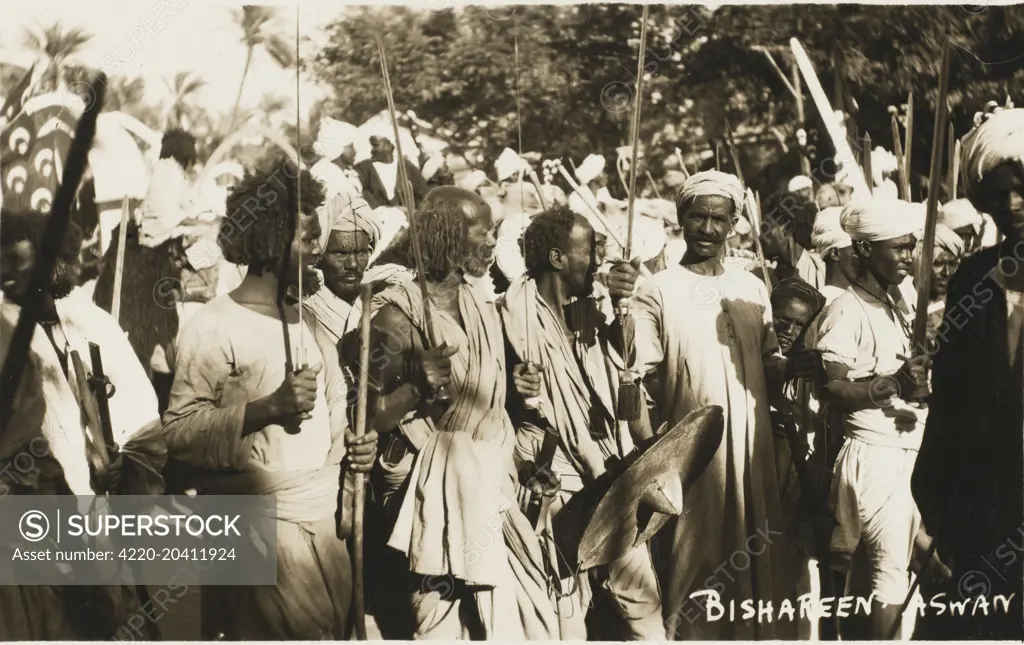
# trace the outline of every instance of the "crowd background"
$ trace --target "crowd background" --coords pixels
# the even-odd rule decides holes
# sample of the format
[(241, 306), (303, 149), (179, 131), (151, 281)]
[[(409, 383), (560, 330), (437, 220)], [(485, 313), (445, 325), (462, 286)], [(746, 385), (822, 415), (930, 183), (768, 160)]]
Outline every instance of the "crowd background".
[[(641, 7), (627, 4), (464, 6), (449, 0), (425, 0), (402, 6), (348, 6), (316, 33), (301, 34), (300, 61), (296, 59), (295, 34), (284, 19), (291, 9), (250, 6), (233, 8), (236, 36), (249, 54), (238, 79), (240, 99), (254, 57), (265, 57), (324, 87), (326, 95), (302, 115), (301, 135), (295, 133), (294, 85), (266, 93), (256, 108), (205, 109), (195, 98), (205, 82), (203, 70), (184, 70), (167, 80), (172, 96), (159, 104), (147, 102), (144, 78), (111, 74), (104, 110), (125, 112), (159, 133), (178, 126), (197, 136), (200, 167), (227, 136), (248, 124), (276, 128), (312, 162), (316, 128), (324, 116), (360, 125), (386, 109), (372, 33), (384, 35), (398, 109), (416, 114), (403, 125), (448, 144), (448, 167), (456, 173), (489, 168), (502, 149), (517, 141), (517, 72), (513, 48), (519, 48), (518, 85), (524, 151), (537, 150), (549, 158), (580, 160), (592, 152), (610, 158), (627, 142)], [(724, 143), (726, 120), (732, 127), (747, 184), (764, 195), (780, 190), (807, 157), (812, 176), (828, 182), (832, 147), (808, 93), (801, 106), (787, 87), (795, 79), (788, 40), (794, 36), (806, 47), (834, 108), (844, 111), (849, 138), (856, 144), (865, 135), (891, 151), (890, 105), (905, 115), (908, 95), (914, 93), (912, 150), (911, 182), (914, 199), (923, 199), (926, 190), (938, 60), (942, 35), (948, 33), (955, 46), (951, 70), (950, 115), (957, 138), (971, 129), (973, 115), (994, 98), (1019, 96), (1024, 88), (1024, 7), (957, 4), (945, 6), (786, 5), (772, 6), (652, 6), (640, 142), (648, 152), (645, 167), (658, 185), (678, 163), (672, 150), (679, 148), (690, 170), (714, 168), (716, 146), (722, 170), (733, 171)], [(0, 49), (28, 49), (51, 61), (38, 88), (40, 92), (63, 85), (74, 91), (85, 87), (86, 68), (75, 57), (93, 38), (86, 27), (57, 22), (26, 31), (22, 42), (0, 43)], [(230, 155), (244, 165), (268, 149), (258, 136), (241, 140)], [(26, 70), (0, 62), (0, 85), (6, 95)], [(615, 198), (625, 197), (619, 181), (608, 186)], [(664, 184), (644, 191), (666, 193)]]

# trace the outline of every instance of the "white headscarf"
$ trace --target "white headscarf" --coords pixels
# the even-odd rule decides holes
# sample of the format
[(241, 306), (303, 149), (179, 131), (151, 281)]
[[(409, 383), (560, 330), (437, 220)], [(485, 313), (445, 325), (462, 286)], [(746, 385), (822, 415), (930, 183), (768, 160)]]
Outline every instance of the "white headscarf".
[(498, 182), (504, 181), (519, 172), (529, 170), (529, 164), (514, 151), (509, 148), (505, 148), (494, 164)]
[(320, 156), (332, 161), (340, 156), (347, 145), (354, 145), (359, 131), (354, 125), (327, 117), (321, 122), (318, 132), (317, 140), (314, 144), (314, 151)]
[(601, 155), (591, 154), (584, 160), (576, 170), (576, 177), (584, 187), (599, 176), (604, 170), (606, 162)]
[(995, 113), (962, 138), (962, 153), (961, 172), (966, 195), (976, 207), (980, 207), (978, 188), (985, 175), (1001, 164), (1014, 161), (1024, 161), (1024, 109), (1006, 109)]
[(977, 234), (981, 230), (984, 220), (968, 199), (957, 199), (942, 205), (940, 210), (939, 219), (941, 223), (955, 230), (971, 226)]
[(923, 227), (923, 214), (919, 205), (897, 200), (889, 200), (872, 199), (851, 202), (841, 209), (840, 222), (843, 229), (854, 241), (862, 240), (869, 241), (883, 241), (919, 233)]
[(717, 196), (726, 197), (732, 200), (734, 207), (734, 217), (740, 217), (743, 211), (745, 196), (744, 187), (738, 178), (734, 175), (713, 170), (709, 170), (694, 174), (683, 184), (678, 193), (676, 202), (677, 206), (690, 201), (699, 196)]
[(951, 228), (941, 223), (937, 223), (935, 233), (935, 246), (946, 251), (952, 255), (958, 258), (963, 255), (965, 245), (963, 239)]
[(840, 221), (840, 216), (843, 209), (839, 207), (828, 207), (819, 212), (815, 218), (811, 239), (816, 253), (823, 258), (830, 250), (846, 248), (852, 245), (852, 238), (844, 231)]

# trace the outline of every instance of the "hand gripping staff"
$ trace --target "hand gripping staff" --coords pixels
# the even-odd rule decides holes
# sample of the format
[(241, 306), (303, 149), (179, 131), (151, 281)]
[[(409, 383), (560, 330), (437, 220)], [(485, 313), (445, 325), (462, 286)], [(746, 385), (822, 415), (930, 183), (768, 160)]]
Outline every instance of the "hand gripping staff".
[[(427, 286), (414, 201), (403, 154), (399, 129), (384, 45), (381, 37), (377, 36), (378, 53), (380, 60), (390, 118), (394, 134), (397, 158), (398, 180), (397, 191), (407, 212), (411, 240), (416, 268), (417, 280), (421, 289), (426, 338), (431, 349), (439, 344), (435, 328), (433, 324), (432, 302)], [(451, 402), (451, 396), (446, 386), (435, 390), (434, 401), (441, 404)]]

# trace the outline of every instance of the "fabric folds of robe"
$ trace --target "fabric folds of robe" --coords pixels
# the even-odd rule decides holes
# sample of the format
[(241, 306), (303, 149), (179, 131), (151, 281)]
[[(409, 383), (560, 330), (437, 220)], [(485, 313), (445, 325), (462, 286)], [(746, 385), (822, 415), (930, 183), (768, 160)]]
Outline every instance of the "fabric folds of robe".
[[(619, 368), (596, 343), (586, 354), (585, 373), (581, 371), (579, 364), (555, 314), (539, 294), (534, 280), (524, 277), (512, 284), (499, 307), (509, 341), (520, 359), (544, 366), (543, 393), (539, 409), (559, 433), (561, 446), (552, 465), (553, 471), (562, 478), (564, 491), (576, 492), (582, 488), (581, 472), (595, 478), (604, 472), (606, 461), (611, 457), (623, 458), (633, 447), (627, 425), (615, 420), (615, 403), (619, 379), (608, 376), (617, 374)], [(592, 384), (599, 398), (595, 401), (588, 384)], [(594, 427), (596, 418), (600, 427)]]
[[(45, 331), (38, 324), (30, 344), (29, 362), (32, 367), (26, 371), (19, 388), (19, 397), (26, 397), (0, 439), (0, 460), (11, 458), (27, 446), (36, 446), (32, 451), (37, 453), (44, 449), (35, 440), (41, 437), (48, 446), (47, 451), (60, 465), (64, 472), (64, 478), (73, 495), (93, 495), (86, 450), (86, 431), (77, 397), (77, 385), (64, 375), (56, 352)], [(0, 336), (0, 358), (6, 359), (11, 339), (20, 311), (19, 306), (4, 300), (0, 305), (3, 323), (3, 332)], [(30, 410), (42, 413), (42, 424), (15, 422), (21, 412)], [(69, 359), (69, 374), (74, 374)]]
[[(272, 424), (243, 438), (242, 431), (246, 403), (272, 393), (285, 379), (285, 355), (281, 322), (246, 309), (226, 295), (212, 301), (192, 318), (182, 334), (179, 355), (181, 359), (165, 417), (165, 430), (170, 454), (201, 469), (201, 492), (215, 494), (277, 494), (277, 551), (278, 581), (275, 587), (205, 587), (202, 592), (205, 638), (213, 638), (220, 631), (229, 639), (343, 639), (352, 591), (351, 567), (346, 542), (338, 539), (335, 519), (346, 423), (344, 388), (336, 388), (340, 374), (336, 351), (321, 328), (305, 324), (289, 324), (293, 360), (324, 365), (318, 376), (318, 394), (312, 417), (302, 423), (298, 435)], [(300, 359), (298, 341), (301, 333), (306, 355)]]
[[(488, 638), (550, 638), (558, 634), (557, 620), (551, 600), (537, 582), (544, 575), (536, 570), (542, 561), (539, 543), (516, 504), (513, 456), (514, 433), (505, 409), (506, 383), (501, 318), (480, 287), (464, 283), (456, 287), (456, 297), (466, 330), (440, 309), (432, 312), (438, 338), (461, 348), (451, 359), (453, 400), (418, 453), (389, 545), (407, 555), (412, 573), (427, 576), (449, 576), (473, 586), (485, 587), (475, 595)], [(424, 329), (423, 303), (417, 283), (411, 277), (377, 295), (372, 308), (388, 304), (398, 307), (419, 331)], [(496, 604), (492, 613), (480, 606), (489, 598)], [(518, 613), (520, 621), (501, 620)], [(499, 540), (510, 530), (516, 537)]]
[[(767, 287), (750, 273), (727, 268), (718, 276), (704, 276), (677, 265), (651, 277), (640, 288), (632, 306), (636, 329), (636, 370), (645, 374), (657, 368), (661, 390), (656, 401), (670, 428), (694, 410), (707, 405), (722, 405), (725, 415), (725, 436), (711, 463), (689, 492), (684, 516), (675, 523), (675, 535), (671, 543), (672, 561), (664, 581), (665, 615), (670, 638), (703, 640), (789, 638), (795, 636), (795, 622), (726, 621), (708, 622), (703, 615), (703, 600), (690, 595), (705, 590), (718, 592), (724, 605), (732, 599), (771, 600), (776, 608), (784, 598), (793, 598), (797, 568), (787, 544), (786, 523), (781, 503), (764, 370), (764, 358), (778, 351)], [(737, 552), (749, 555), (750, 566), (733, 567), (729, 558)]]

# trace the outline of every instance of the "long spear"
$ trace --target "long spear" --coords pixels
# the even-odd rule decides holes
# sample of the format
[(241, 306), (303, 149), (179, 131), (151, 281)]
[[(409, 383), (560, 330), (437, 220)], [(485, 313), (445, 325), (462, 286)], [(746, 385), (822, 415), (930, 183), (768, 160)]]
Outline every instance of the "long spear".
[(119, 245), (116, 257), (113, 289), (111, 314), (115, 322), (119, 322), (119, 316), (121, 300), (121, 295), (125, 256), (125, 251), (128, 223), (130, 216), (129, 196), (124, 195), (122, 201), (122, 210), (118, 241)]
[(770, 294), (772, 288), (771, 278), (768, 272), (767, 265), (760, 237), (763, 232), (761, 228), (761, 219), (760, 206), (751, 199), (749, 193), (739, 161), (737, 150), (728, 119), (725, 119), (726, 142), (737, 177), (747, 191), (745, 199), (746, 210), (751, 219), (751, 223), (754, 228), (754, 239), (755, 252), (763, 273), (765, 283)]
[(94, 97), (87, 105), (77, 125), (75, 137), (70, 147), (60, 186), (57, 190), (37, 257), (32, 270), (27, 292), (9, 346), (9, 350), (0, 375), (0, 437), (6, 429), (6, 424), (12, 417), (14, 402), (29, 355), (31, 342), (44, 302), (43, 294), (50, 288), (54, 267), (71, 223), (71, 207), (88, 162), (88, 154), (95, 137), (97, 119), (102, 107), (107, 85), (105, 74), (100, 73), (90, 86), (89, 96)]
[[(439, 343), (433, 322), (432, 305), (424, 272), (424, 263), (415, 206), (401, 145), (401, 140), (385, 49), (381, 37), (377, 35), (378, 54), (380, 59), (389, 114), (394, 134), (396, 151), (398, 159), (398, 185), (397, 190), (407, 214), (418, 282), (420, 286), (423, 306), (424, 324), (427, 340), (430, 347), (437, 347)], [(434, 400), (438, 403), (446, 403), (452, 401), (446, 386), (435, 389)]]
[[(945, 38), (943, 45), (939, 78), (939, 87), (933, 131), (929, 187), (921, 266), (925, 268), (920, 280), (911, 351), (916, 354), (922, 353), (925, 345), (928, 314), (927, 308), (930, 296), (932, 272), (928, 270), (933, 260), (935, 232), (938, 214), (938, 198), (942, 159), (945, 148), (946, 125), (948, 117), (948, 106), (947, 101), (949, 85), (950, 47), (949, 37)], [(889, 636), (889, 640), (893, 640), (898, 632), (902, 623), (902, 616), (928, 568), (937, 548), (938, 540), (933, 539), (928, 551), (921, 571), (916, 577), (905, 599), (900, 612)], [(916, 392), (906, 399), (921, 400), (928, 392)]]
[[(631, 160), (628, 191), (627, 233), (623, 259), (627, 262), (631, 261), (632, 244), (634, 232), (637, 165), (641, 112), (643, 100), (643, 83), (648, 25), (649, 6), (643, 5), (634, 106), (631, 125)], [(634, 323), (630, 315), (628, 299), (618, 302), (618, 314), (623, 337), (623, 361), (626, 368), (620, 375), (620, 383), (618, 396), (617, 415), (620, 420), (635, 422), (641, 419), (644, 402), (638, 381), (640, 376), (632, 373), (629, 369), (633, 362), (634, 346)], [(638, 436), (639, 439), (645, 439), (649, 437)], [(638, 431), (638, 435), (647, 434)]]

